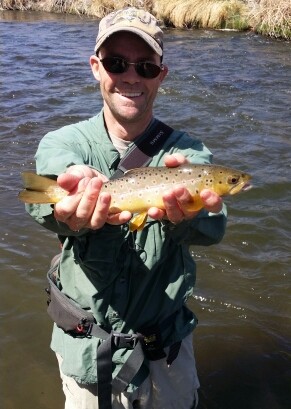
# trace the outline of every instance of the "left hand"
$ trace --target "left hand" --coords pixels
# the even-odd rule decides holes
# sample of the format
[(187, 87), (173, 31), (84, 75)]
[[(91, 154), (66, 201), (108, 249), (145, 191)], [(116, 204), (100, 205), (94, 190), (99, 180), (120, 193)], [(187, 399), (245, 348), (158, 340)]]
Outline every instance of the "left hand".
[(84, 228), (95, 230), (102, 228), (105, 223), (116, 225), (122, 224), (128, 221), (131, 217), (131, 213), (126, 211), (114, 214), (109, 214), (111, 198), (110, 194), (106, 192), (101, 192), (102, 186), (108, 179), (101, 173), (85, 165), (73, 165), (67, 169), (66, 173), (59, 175), (57, 182), (61, 187), (70, 193), (54, 206), (54, 216), (58, 221), (66, 223), (72, 231), (78, 231)]
[[(189, 220), (195, 217), (200, 211), (190, 211), (186, 210), (188, 204), (190, 204), (193, 200), (188, 190), (182, 186), (178, 186), (168, 191), (163, 197), (165, 210), (153, 207), (148, 210), (148, 214), (151, 218), (156, 220), (166, 218), (174, 224), (180, 223), (184, 220)], [(200, 196), (204, 204), (204, 208), (209, 212), (218, 213), (222, 210), (222, 199), (214, 192), (208, 189), (201, 190)], [(169, 155), (165, 157), (165, 165), (169, 167), (175, 167), (187, 163), (187, 159), (181, 154), (177, 153), (178, 154)]]

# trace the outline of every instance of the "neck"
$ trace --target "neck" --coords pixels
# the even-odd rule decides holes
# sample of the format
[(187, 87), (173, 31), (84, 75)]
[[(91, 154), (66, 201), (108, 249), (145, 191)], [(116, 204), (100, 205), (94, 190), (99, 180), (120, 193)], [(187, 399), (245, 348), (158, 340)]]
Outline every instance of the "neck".
[(106, 125), (109, 134), (113, 134), (117, 137), (126, 141), (132, 141), (134, 140), (145, 131), (148, 126), (153, 118), (152, 113), (144, 118), (140, 118), (136, 120), (123, 120), (114, 116), (109, 110), (104, 107), (104, 118)]

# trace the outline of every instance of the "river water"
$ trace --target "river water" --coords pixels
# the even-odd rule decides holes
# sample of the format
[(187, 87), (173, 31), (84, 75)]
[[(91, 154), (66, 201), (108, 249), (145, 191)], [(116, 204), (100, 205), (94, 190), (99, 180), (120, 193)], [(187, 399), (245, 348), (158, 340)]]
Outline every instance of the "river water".
[[(200, 320), (193, 337), (201, 385), (199, 409), (286, 409), (291, 407), (291, 301), (290, 272), (291, 204), (291, 52), (290, 43), (246, 33), (225, 32), (202, 30), (198, 31), (168, 30), (165, 36), (165, 60), (170, 72), (159, 93), (156, 105), (156, 116), (173, 126), (201, 137), (214, 154), (216, 163), (232, 166), (253, 174), (254, 189), (227, 200), (229, 212), (228, 230), (221, 244), (211, 247), (192, 247), (191, 251), (198, 264), (197, 286), (190, 304)], [(98, 21), (90, 18), (36, 13), (0, 12), (0, 76), (1, 92), (0, 103), (1, 167), (0, 251), (1, 273), (0, 300), (1, 333), (0, 344), (1, 409), (61, 409), (64, 402), (55, 359), (49, 347), (52, 324), (46, 313), (45, 274), (51, 257), (59, 251), (55, 236), (40, 227), (25, 213), (23, 206), (17, 199), (17, 193), (21, 188), (20, 172), (34, 168), (33, 155), (42, 136), (48, 131), (93, 115), (100, 109), (102, 101), (88, 64), (88, 58), (93, 50)]]

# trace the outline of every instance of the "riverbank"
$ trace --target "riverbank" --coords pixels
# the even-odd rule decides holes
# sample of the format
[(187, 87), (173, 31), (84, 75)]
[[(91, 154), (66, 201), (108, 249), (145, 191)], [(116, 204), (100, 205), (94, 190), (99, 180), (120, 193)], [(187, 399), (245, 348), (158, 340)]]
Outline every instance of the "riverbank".
[(252, 30), (258, 33), (282, 39), (291, 40), (291, 5), (290, 0), (181, 0), (132, 0), (128, 1), (124, 0), (11, 0), (0, 0), (0, 9), (40, 11), (44, 11), (60, 13), (70, 13), (81, 14), (101, 18), (110, 11), (129, 5), (143, 7), (151, 12), (167, 26), (177, 28), (205, 28), (231, 30)]

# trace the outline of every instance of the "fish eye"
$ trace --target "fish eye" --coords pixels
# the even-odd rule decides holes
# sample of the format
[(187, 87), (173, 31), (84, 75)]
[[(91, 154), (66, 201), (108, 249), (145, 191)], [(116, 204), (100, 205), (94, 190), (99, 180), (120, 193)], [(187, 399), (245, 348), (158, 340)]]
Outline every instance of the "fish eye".
[(233, 184), (233, 185), (237, 184), (239, 180), (239, 176), (229, 176), (228, 178), (228, 182), (229, 184)]

